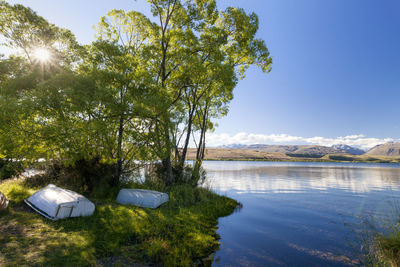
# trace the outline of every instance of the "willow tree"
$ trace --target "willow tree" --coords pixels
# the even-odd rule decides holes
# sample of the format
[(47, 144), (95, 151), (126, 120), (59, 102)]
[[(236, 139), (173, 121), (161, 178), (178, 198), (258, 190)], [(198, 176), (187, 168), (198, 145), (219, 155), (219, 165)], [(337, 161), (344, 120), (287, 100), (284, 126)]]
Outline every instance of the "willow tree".
[[(77, 44), (72, 33), (49, 23), (30, 9), (19, 5), (10, 5), (1, 1), (0, 33), (8, 46), (19, 51), (19, 57), (11, 56), (0, 61), (0, 113), (0, 148), (2, 157), (25, 159), (61, 159), (65, 162), (71, 164), (81, 160), (98, 159), (109, 164), (115, 165), (114, 183), (118, 183), (124, 166), (129, 166), (134, 159), (149, 159), (147, 144), (151, 142), (148, 134), (142, 130), (147, 128), (148, 120), (142, 119), (149, 117), (154, 113), (152, 109), (158, 101), (157, 95), (151, 92), (152, 76), (148, 73), (144, 64), (146, 60), (146, 52), (141, 43), (146, 41), (146, 36), (139, 27), (151, 27), (151, 23), (140, 14), (133, 12), (126, 14), (128, 28), (118, 28), (124, 35), (125, 39), (111, 33), (119, 26), (111, 21), (108, 25), (104, 20), (99, 26), (99, 38), (93, 44), (83, 47)], [(117, 19), (121, 17), (116, 11), (109, 14)], [(46, 60), (39, 56), (47, 56)]]
[[(146, 131), (151, 137), (150, 147), (161, 159), (164, 167), (166, 183), (173, 183), (176, 176), (181, 175), (185, 162), (190, 139), (194, 132), (200, 132), (199, 150), (204, 149), (206, 131), (212, 129), (211, 119), (226, 114), (227, 105), (232, 98), (232, 92), (239, 78), (243, 78), (247, 68), (252, 65), (259, 66), (265, 72), (270, 71), (271, 59), (263, 41), (256, 38), (258, 20), (255, 14), (246, 14), (242, 9), (228, 8), (224, 11), (218, 11), (215, 0), (192, 0), (188, 1), (172, 0), (148, 0), (153, 16), (152, 20), (136, 12), (113, 11), (103, 18), (99, 28), (103, 40), (124, 47), (132, 41), (137, 44), (131, 49), (126, 50), (126, 55), (140, 63), (131, 67), (129, 73), (139, 68), (144, 71), (141, 75), (148, 77), (143, 85), (152, 91), (158, 99), (156, 105), (151, 106), (152, 114), (144, 119), (148, 123)], [(198, 165), (200, 165), (204, 154), (199, 152)]]
[[(55, 121), (44, 113), (55, 107), (56, 101), (50, 99), (45, 106), (41, 100), (59, 93), (60, 85), (52, 90), (53, 94), (49, 94), (44, 85), (56, 75), (70, 70), (79, 46), (76, 42), (72, 33), (67, 30), (59, 28), (49, 23), (30, 9), (20, 5), (11, 5), (1, 0), (0, 5), (0, 36), (3, 41), (2, 45), (18, 52), (18, 56), (3, 57), (0, 62), (0, 108), (1, 112), (0, 123), (0, 154), (7, 158), (33, 160), (43, 157), (54, 157), (55, 153), (52, 134), (47, 127)], [(41, 52), (51, 53), (51, 61), (44, 63)]]
[(94, 87), (84, 113), (97, 128), (96, 133), (97, 146), (103, 147), (102, 157), (116, 163), (115, 183), (117, 183), (123, 171), (132, 165), (133, 160), (148, 160), (157, 158), (149, 148), (155, 140), (148, 130), (152, 125), (154, 115), (162, 100), (154, 86), (154, 76), (148, 71), (151, 58), (149, 32), (153, 31), (153, 24), (143, 15), (134, 11), (113, 10), (109, 12), (107, 17), (103, 17), (97, 27), (98, 36), (96, 41), (87, 47), (87, 52), (79, 67), (78, 73), (94, 81)]
[[(159, 29), (154, 41), (157, 45), (155, 54), (158, 58), (155, 62), (159, 90), (163, 92), (169, 100), (168, 108), (161, 119), (165, 126), (164, 138), (176, 152), (174, 160), (177, 171), (182, 170), (186, 160), (187, 150), (193, 132), (200, 131), (200, 139), (197, 143), (198, 147), (197, 166), (201, 165), (204, 153), (206, 131), (213, 128), (211, 121), (212, 117), (218, 117), (226, 114), (228, 104), (232, 98), (232, 92), (238, 80), (245, 77), (246, 70), (252, 65), (259, 67), (265, 72), (270, 72), (272, 62), (269, 52), (263, 40), (257, 39), (256, 34), (258, 27), (258, 17), (254, 13), (246, 14), (243, 9), (230, 7), (223, 11), (218, 10), (215, 0), (182, 1), (176, 0), (150, 0), (153, 14), (157, 19)], [(172, 179), (170, 158), (171, 150), (163, 161), (167, 176), (167, 180)]]
[[(256, 38), (258, 20), (256, 14), (246, 14), (242, 9), (228, 8), (223, 11), (217, 10), (216, 0), (148, 0), (154, 18), (149, 18), (138, 12), (112, 10), (97, 26), (98, 38), (93, 44), (83, 47), (79, 46), (70, 32), (50, 24), (31, 10), (19, 5), (11, 6), (1, 1), (0, 32), (6, 40), (7, 45), (20, 48), (24, 56), (10, 59), (9, 64), (15, 64), (13, 72), (3, 74), (3, 79), (0, 105), (6, 110), (15, 111), (15, 115), (1, 121), (0, 130), (5, 131), (9, 123), (18, 134), (12, 140), (23, 143), (30, 135), (35, 151), (43, 150), (47, 158), (63, 158), (71, 161), (98, 156), (104, 161), (116, 163), (115, 182), (119, 181), (124, 165), (135, 159), (161, 159), (164, 170), (164, 179), (167, 184), (175, 182), (182, 174), (189, 145), (193, 135), (200, 137), (196, 142), (198, 148), (196, 169), (200, 167), (204, 154), (206, 132), (213, 129), (212, 119), (225, 115), (238, 80), (244, 77), (245, 71), (252, 65), (256, 65), (266, 72), (270, 71), (271, 59), (263, 41)], [(35, 47), (43, 47), (52, 54), (53, 61), (47, 65), (31, 57)]]

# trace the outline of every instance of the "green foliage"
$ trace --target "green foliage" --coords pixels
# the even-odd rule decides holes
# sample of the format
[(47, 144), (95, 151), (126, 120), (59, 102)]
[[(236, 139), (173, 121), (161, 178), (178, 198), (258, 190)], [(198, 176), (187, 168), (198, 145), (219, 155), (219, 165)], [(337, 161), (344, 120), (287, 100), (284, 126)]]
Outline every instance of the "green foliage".
[[(195, 187), (203, 185), (207, 177), (207, 173), (203, 167), (199, 166), (196, 167), (188, 164), (184, 166), (183, 170), (177, 169), (181, 166), (173, 166), (173, 171), (176, 179), (174, 184), (179, 185), (189, 185)], [(157, 163), (150, 166), (146, 167), (147, 171), (145, 179), (144, 184), (149, 186), (159, 188), (159, 190), (165, 190), (166, 183), (163, 177), (164, 169), (161, 163)]]
[[(399, 266), (400, 262), (400, 221), (394, 222), (385, 220), (381, 220), (379, 223), (379, 228), (377, 228), (376, 223), (366, 222), (366, 227), (364, 231), (361, 236), (363, 245), (363, 255), (362, 262), (367, 266), (386, 266), (390, 267)], [(398, 216), (398, 209), (395, 214)]]
[[(49, 23), (30, 9), (19, 5), (10, 5), (2, 0), (0, 4), (0, 36), (7, 46), (17, 49), (18, 56), (11, 56), (6, 59), (0, 58), (0, 154), (13, 160), (20, 159), (33, 162), (40, 158), (56, 158), (59, 154), (60, 148), (58, 140), (59, 133), (63, 132), (63, 121), (57, 120), (55, 114), (61, 115), (66, 108), (64, 104), (68, 99), (63, 99), (64, 95), (62, 88), (66, 79), (59, 79), (60, 74), (67, 72), (72, 66), (79, 48), (72, 34), (68, 31), (57, 27)], [(52, 56), (50, 61), (46, 65), (34, 57), (34, 50), (39, 47), (47, 49)], [(59, 131), (53, 131), (56, 127)]]
[(58, 63), (65, 62), (70, 62), (74, 60), (74, 51), (79, 48), (74, 36), (71, 32), (65, 29), (61, 29), (48, 22), (42, 17), (38, 15), (31, 9), (19, 4), (11, 5), (4, 1), (0, 1), (0, 33), (4, 39), (4, 44), (9, 47), (20, 49), (30, 62), (36, 64), (38, 63), (32, 55), (35, 48), (40, 47), (45, 47), (51, 51), (53, 55), (53, 60)]
[(179, 183), (191, 185), (195, 187), (201, 185), (203, 185), (206, 179), (207, 174), (204, 168), (200, 165), (195, 166), (189, 165), (185, 165), (183, 171), (178, 173), (181, 175), (177, 177), (177, 183)]
[(17, 204), (21, 204), (23, 201), (25, 199), (35, 192), (35, 187), (30, 188), (24, 185), (21, 180), (5, 180), (7, 181), (2, 181), (0, 184), (0, 191), (9, 199), (11, 203)]
[(391, 231), (391, 232), (386, 235), (381, 235), (376, 238), (376, 241), (378, 245), (379, 250), (378, 254), (381, 262), (385, 263), (385, 265), (390, 266), (399, 266), (400, 264), (400, 223), (398, 223), (397, 227)]
[[(217, 195), (204, 188), (196, 188), (186, 185), (182, 185), (164, 188), (171, 200), (157, 209), (150, 209), (118, 205), (113, 201), (102, 199), (95, 199), (96, 210), (93, 216), (56, 221), (50, 221), (32, 211), (22, 202), (25, 197), (33, 193), (36, 189), (29, 187), (21, 180), (9, 180), (0, 184), (0, 189), (10, 201), (9, 213), (0, 213), (0, 256), (0, 265), (39, 265), (50, 266), (69, 265), (90, 266), (95, 264), (110, 265), (132, 265), (136, 263), (154, 264), (162, 263), (166, 266), (188, 266), (214, 252), (219, 246), (217, 233), (215, 233), (218, 217), (229, 215), (234, 209), (238, 203), (228, 198)], [(155, 189), (147, 185), (133, 185), (133, 187), (140, 188)]]
[[(215, 0), (182, 1), (157, 0), (149, 2), (154, 19), (135, 11), (111, 10), (97, 25), (97, 40), (90, 45), (80, 46), (71, 32), (57, 27), (24, 6), (0, 2), (0, 34), (7, 46), (19, 49), (20, 55), (0, 60), (0, 154), (9, 158), (34, 162), (41, 158), (66, 161), (70, 165), (80, 160), (90, 161), (98, 157), (101, 163), (116, 164), (113, 183), (117, 185), (133, 161), (161, 161), (163, 166), (163, 177), (166, 184), (185, 181), (194, 184), (200, 179), (199, 170), (192, 172), (185, 167), (186, 153), (192, 137), (199, 148), (196, 159), (196, 168), (200, 167), (204, 156), (206, 132), (214, 130), (215, 125), (212, 120), (226, 115), (238, 80), (244, 78), (247, 69), (254, 64), (265, 72), (271, 71), (272, 60), (264, 41), (256, 38), (258, 19), (254, 13), (246, 14), (243, 9), (230, 7), (219, 11)], [(48, 63), (34, 58), (34, 50), (38, 47), (46, 48), (52, 56)], [(197, 179), (188, 178), (190, 172), (197, 175)]]
[[(272, 62), (264, 42), (255, 38), (259, 22), (255, 14), (246, 14), (242, 9), (234, 8), (218, 11), (215, 0), (183, 1), (154, 0), (149, 2), (154, 19), (134, 11), (112, 10), (98, 24), (98, 39), (90, 45), (80, 46), (71, 32), (57, 27), (22, 5), (12, 5), (0, 0), (0, 36), (7, 46), (18, 49), (18, 55), (0, 59), (0, 157), (32, 163), (41, 158), (55, 162), (44, 176), (24, 181), (7, 180), (0, 184), (0, 189), (10, 200), (9, 212), (0, 215), (0, 244), (8, 244), (0, 247), (0, 265), (97, 265), (128, 265), (137, 261), (148, 263), (163, 263), (167, 266), (187, 266), (213, 252), (218, 246), (215, 230), (218, 217), (230, 214), (237, 203), (230, 199), (218, 196), (208, 190), (196, 187), (206, 176), (200, 165), (205, 154), (199, 153), (195, 169), (185, 166), (185, 151), (192, 135), (200, 132), (199, 148), (205, 149), (205, 132), (215, 129), (212, 119), (226, 115), (237, 82), (253, 64), (268, 72)], [(36, 189), (50, 182), (96, 197), (96, 213), (90, 217), (51, 222), (30, 211), (21, 202)], [(124, 173), (130, 171), (138, 161), (154, 162), (159, 160), (163, 163), (153, 171), (157, 174), (145, 184), (132, 186), (160, 190), (170, 193), (170, 202), (155, 210), (116, 205), (113, 201), (119, 189), (117, 184)], [(46, 63), (34, 58), (33, 52), (38, 46), (50, 51), (51, 60)]]
[(81, 159), (71, 164), (61, 161), (54, 161), (47, 163), (41, 163), (40, 168), (43, 172), (23, 181), (26, 186), (38, 188), (39, 187), (43, 187), (51, 183), (64, 188), (67, 188), (85, 195), (98, 198), (109, 199), (115, 199), (120, 187), (113, 185), (114, 176), (116, 165), (101, 162), (99, 158), (97, 157), (89, 160)]
[(23, 167), (21, 162), (9, 160), (7, 159), (1, 159), (0, 157), (0, 180), (9, 178), (13, 176), (15, 176), (19, 174), (23, 171)]

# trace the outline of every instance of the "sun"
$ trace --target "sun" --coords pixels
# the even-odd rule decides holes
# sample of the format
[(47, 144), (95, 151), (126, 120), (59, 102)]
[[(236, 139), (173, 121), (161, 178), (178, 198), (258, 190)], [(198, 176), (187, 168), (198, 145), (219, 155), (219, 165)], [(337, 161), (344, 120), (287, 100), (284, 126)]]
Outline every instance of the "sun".
[(50, 61), (51, 57), (51, 54), (49, 50), (44, 47), (39, 47), (35, 49), (34, 48), (33, 54), (34, 58), (39, 61), (43, 63)]

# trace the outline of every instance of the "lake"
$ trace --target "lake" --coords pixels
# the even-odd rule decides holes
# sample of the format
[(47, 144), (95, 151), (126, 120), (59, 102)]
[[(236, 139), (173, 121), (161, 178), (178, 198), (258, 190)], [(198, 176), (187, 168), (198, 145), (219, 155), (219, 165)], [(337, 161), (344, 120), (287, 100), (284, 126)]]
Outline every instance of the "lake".
[(400, 202), (400, 164), (328, 163), (276, 162), (256, 162), (208, 161), (203, 164), (209, 177), (208, 184), (214, 191), (240, 201), (244, 206), (231, 215), (220, 219), (218, 233), (221, 237), (221, 245), (214, 258), (213, 266), (347, 266), (360, 264), (361, 237), (365, 231), (365, 221), (381, 221), (394, 219), (394, 211)]

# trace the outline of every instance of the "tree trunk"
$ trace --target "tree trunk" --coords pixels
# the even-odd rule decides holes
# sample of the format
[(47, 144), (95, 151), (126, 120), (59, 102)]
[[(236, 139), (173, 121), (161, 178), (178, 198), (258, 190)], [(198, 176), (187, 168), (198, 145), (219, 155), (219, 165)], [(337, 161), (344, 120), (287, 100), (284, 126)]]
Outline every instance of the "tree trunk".
[(174, 183), (174, 178), (172, 166), (171, 161), (171, 157), (170, 155), (168, 156), (162, 160), (163, 167), (165, 171), (165, 181), (164, 181), (166, 185), (170, 185)]
[(189, 112), (188, 125), (186, 137), (180, 160), (179, 168), (183, 169), (185, 163), (188, 147), (188, 145), (190, 140), (191, 130), (192, 132), (193, 116), (194, 110), (190, 110)]
[(174, 177), (171, 160), (171, 141), (169, 129), (170, 127), (169, 122), (169, 118), (167, 114), (164, 114), (163, 119), (164, 123), (163, 127), (164, 133), (163, 137), (164, 139), (164, 144), (166, 151), (164, 155), (165, 156), (162, 161), (163, 166), (165, 173), (164, 172), (165, 178), (165, 184), (169, 184), (169, 185), (174, 183)]
[[(175, 9), (176, 0), (172, 4), (172, 9), (170, 9), (170, 1), (168, 4), (167, 13), (165, 19), (165, 23), (163, 26), (163, 18), (161, 12), (159, 15), (161, 27), (162, 28), (161, 35), (161, 47), (162, 57), (160, 66), (161, 88), (162, 90), (166, 90), (166, 86), (165, 84), (168, 77), (166, 70), (166, 66), (168, 46), (168, 41), (166, 37), (166, 32), (167, 34), (170, 19)], [(163, 117), (164, 129), (164, 144), (167, 150), (164, 159), (162, 159), (162, 162), (165, 173), (165, 184), (172, 184), (174, 181), (174, 176), (171, 161), (171, 141), (169, 129), (170, 125), (170, 119), (168, 116), (168, 110), (166, 110)]]
[(201, 161), (204, 159), (205, 141), (205, 136), (207, 128), (206, 122), (207, 123), (208, 104), (206, 104), (202, 116), (201, 128), (201, 132), (199, 144), (197, 150), (196, 157), (196, 161)]
[(122, 149), (123, 131), (123, 125), (124, 121), (123, 116), (121, 116), (119, 122), (118, 138), (117, 151), (117, 162), (115, 178), (114, 183), (115, 185), (119, 184), (120, 178), (122, 171), (122, 162), (123, 164), (122, 155)]
[(200, 139), (197, 150), (196, 157), (195, 169), (197, 172), (200, 168), (202, 164), (203, 158), (204, 160), (205, 150), (205, 136), (207, 128), (207, 121), (208, 105), (206, 104), (204, 111), (202, 115), (201, 130)]

